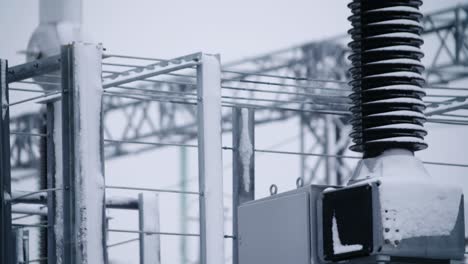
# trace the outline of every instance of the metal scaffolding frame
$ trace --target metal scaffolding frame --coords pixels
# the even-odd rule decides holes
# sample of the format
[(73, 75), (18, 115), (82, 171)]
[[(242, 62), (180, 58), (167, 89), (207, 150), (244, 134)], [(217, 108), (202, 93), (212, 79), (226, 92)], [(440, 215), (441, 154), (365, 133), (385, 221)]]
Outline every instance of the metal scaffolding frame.
[[(301, 93), (307, 93), (311, 87), (319, 87), (341, 89), (340, 95), (345, 96), (348, 63), (346, 58), (348, 51), (338, 38), (319, 42), (313, 42), (227, 64), (223, 68), (223, 87), (231, 92), (226, 96), (234, 96), (246, 90), (245, 98), (257, 98), (260, 93), (277, 93), (269, 108), (263, 107), (257, 114), (256, 124), (268, 123), (295, 118), (300, 119), (301, 129), (302, 152), (311, 151), (333, 154), (320, 138), (325, 135), (321, 135), (327, 126), (329, 131), (337, 130), (326, 137), (339, 143), (339, 147), (334, 149), (334, 154), (342, 155), (347, 154), (346, 117), (338, 117), (332, 120), (325, 121), (320, 112), (287, 112), (277, 107), (283, 103), (281, 99), (294, 100), (290, 87), (281, 86), (293, 83)], [(196, 117), (194, 110), (182, 104), (156, 104), (150, 100), (124, 103), (121, 97), (109, 96), (104, 99), (104, 132), (108, 140), (139, 141), (150, 139), (154, 141), (185, 142), (196, 137), (195, 129)], [(467, 43), (468, 5), (462, 5), (425, 15), (423, 22), (425, 39), (429, 39), (436, 47), (431, 47), (432, 52), (425, 52), (430, 65), (427, 70), (427, 78), (432, 88), (438, 88), (437, 84), (459, 80), (467, 77), (467, 61), (468, 47)], [(177, 99), (177, 94), (194, 91), (194, 77), (182, 74), (166, 74), (164, 78), (145, 79), (130, 87), (119, 83), (118, 87), (129, 91), (150, 92), (155, 96), (167, 100)], [(166, 64), (167, 60), (117, 55), (108, 55), (103, 63), (103, 76), (104, 82), (113, 75), (144, 69), (148, 62), (158, 61)], [(38, 140), (18, 135), (12, 138), (12, 167), (17, 168), (31, 168), (38, 164)], [(342, 175), (350, 173), (350, 165), (339, 159), (334, 165), (321, 158), (305, 158), (301, 163), (304, 179), (308, 182), (313, 181), (313, 175), (338, 173), (334, 182), (342, 182)], [(430, 107), (458, 102), (455, 109), (466, 108), (462, 97), (457, 96), (457, 90), (446, 89), (442, 86), (437, 90), (427, 90), (432, 94)], [(25, 114), (12, 119), (12, 131), (21, 131), (22, 128), (38, 132), (43, 122), (36, 114)], [(161, 147), (162, 145), (142, 145), (138, 148), (131, 148), (118, 144), (113, 144), (114, 148), (106, 148), (106, 158), (112, 158)], [(52, 74), (35, 81), (16, 83), (17, 89), (31, 89), (36, 84), (49, 89), (57, 85), (58, 78)], [(451, 118), (449, 123), (466, 124), (465, 114), (449, 110), (450, 106), (442, 110), (434, 120)], [(322, 110), (347, 111), (345, 99), (334, 98), (328, 108), (321, 107)], [(108, 129), (108, 123), (115, 117), (125, 120), (126, 124), (120, 130)], [(223, 113), (223, 131), (231, 131), (232, 119), (231, 113)], [(327, 90), (323, 89), (317, 96), (328, 97)], [(40, 60), (46, 66), (48, 61)]]
[[(235, 78), (243, 72), (232, 70), (221, 71), (217, 57), (207, 57), (215, 61), (214, 69), (204, 71), (200, 65), (206, 60), (203, 54), (195, 54), (165, 61), (153, 62), (144, 67), (136, 67), (123, 72), (104, 74), (103, 87), (103, 98), (120, 98), (119, 104), (126, 105), (141, 101), (150, 103), (148, 107), (158, 106), (165, 111), (167, 105), (184, 105), (189, 118), (194, 118), (196, 122), (191, 131), (198, 137), (198, 144), (187, 144), (186, 140), (193, 138), (184, 134), (184, 130), (174, 130), (180, 132), (169, 135), (173, 138), (179, 137), (183, 141), (155, 141), (153, 137), (142, 140), (131, 140), (108, 138), (109, 134), (104, 134), (102, 141), (107, 149), (117, 149), (129, 152), (142, 151), (141, 146), (150, 148), (172, 146), (187, 148), (199, 148), (200, 188), (198, 192), (116, 186), (106, 186), (107, 189), (130, 189), (144, 191), (179, 193), (183, 195), (194, 194), (200, 197), (201, 218), (199, 219), (201, 226), (199, 234), (166, 232), (150, 230), (128, 230), (108, 228), (106, 232), (111, 232), (179, 236), (186, 237), (193, 236), (201, 238), (201, 259), (203, 263), (218, 263), (223, 257), (219, 256), (217, 260), (210, 260), (203, 252), (214, 247), (216, 252), (221, 252), (219, 239), (234, 239), (233, 262), (237, 259), (235, 253), (237, 240), (235, 227), (231, 236), (220, 232), (211, 236), (206, 231), (213, 231), (215, 224), (210, 224), (216, 217), (206, 217), (203, 208), (218, 208), (219, 214), (216, 223), (222, 222), (222, 182), (210, 187), (202, 184), (204, 178), (222, 180), (220, 169), (209, 172), (201, 168), (208, 168), (205, 162), (220, 158), (222, 149), (233, 151), (233, 208), (244, 202), (254, 198), (254, 153), (263, 153), (283, 155), (294, 155), (306, 159), (314, 159), (323, 161), (325, 170), (318, 173), (326, 175), (329, 184), (340, 184), (340, 175), (345, 175), (349, 172), (335, 169), (343, 162), (360, 158), (356, 156), (350, 156), (337, 150), (346, 149), (349, 140), (346, 133), (348, 114), (347, 88), (344, 81), (336, 80), (303, 79), (291, 76), (278, 76), (264, 73), (252, 74), (259, 78)], [(293, 117), (310, 117), (299, 121), (311, 131), (317, 132), (313, 136), (321, 141), (314, 143), (325, 148), (308, 150), (304, 148), (297, 152), (255, 148), (254, 127), (264, 123)], [(438, 94), (433, 92), (446, 88), (428, 87), (429, 96), (426, 101), (428, 109), (427, 113), (440, 118), (429, 118), (429, 122), (467, 125), (466, 116), (455, 117), (442, 115), (449, 111), (457, 111), (464, 106), (464, 100), (460, 100), (456, 92), (464, 88), (448, 89), (451, 93)], [(75, 101), (74, 96), (67, 99), (63, 95), (72, 90), (71, 73), (66, 67), (62, 67), (61, 85), (55, 85), (64, 91), (47, 90), (38, 96), (6, 104), (5, 109), (24, 103), (40, 101), (52, 108), (52, 103), (58, 100), (66, 104)], [(60, 206), (60, 193), (73, 193), (68, 191), (75, 188), (65, 182), (58, 184), (56, 177), (54, 185), (47, 180), (47, 188), (30, 193), (13, 195), (13, 203), (34, 203), (46, 204), (37, 201), (45, 198), (25, 199), (38, 193), (47, 193), (46, 198), (48, 207)], [(55, 111), (49, 109), (45, 123), (48, 128), (45, 133), (40, 128), (30, 131), (22, 129), (11, 133), (12, 137), (51, 138), (58, 140), (50, 130), (53, 123), (49, 117), (55, 115)], [(24, 228), (47, 228), (59, 224), (54, 219), (54, 210), (32, 212), (16, 209), (13, 213), (23, 213), (49, 216), (46, 226), (42, 223), (31, 225), (17, 224), (13, 226)], [(162, 83), (191, 82), (192, 89), (183, 91), (161, 90), (160, 86), (142, 87), (138, 83), (156, 81)], [(217, 133), (206, 135), (200, 131), (218, 132), (233, 130), (233, 146), (221, 146), (221, 140), (216, 144), (208, 144), (204, 137), (213, 139)], [(107, 201), (105, 207), (119, 209), (140, 208), (135, 206)], [(211, 116), (216, 110), (206, 110), (200, 106), (209, 101), (209, 106), (219, 110), (219, 115), (209, 117), (210, 122), (204, 123), (204, 113)], [(32, 74), (23, 76), (37, 83), (52, 72), (41, 72), (39, 77)], [(74, 113), (62, 112), (63, 125), (73, 119)], [(297, 182), (299, 187), (314, 178), (301, 175)], [(211, 94), (205, 98), (202, 89), (206, 86), (217, 92), (215, 96)], [(71, 165), (76, 158), (72, 155), (59, 155)], [(49, 247), (48, 258), (51, 264), (57, 253)], [(204, 82), (205, 75), (212, 76), (214, 71), (219, 76), (209, 82)], [(63, 54), (58, 63), (72, 67)], [(468, 167), (468, 165), (425, 162), (431, 164)], [(55, 161), (47, 154), (48, 172), (54, 169), (49, 165)], [(133, 239), (109, 245), (114, 246), (137, 241)], [(107, 64), (109, 59), (118, 55), (103, 57), (103, 65)], [(66, 204), (74, 205), (74, 201), (65, 195)], [(246, 133), (252, 149), (245, 148)], [(67, 131), (62, 131), (64, 139), (74, 134)], [(219, 120), (219, 128), (213, 128), (213, 120)], [(21, 78), (13, 78), (14, 83), (25, 82)], [(16, 69), (26, 69), (28, 65), (19, 65)], [(65, 212), (77, 212), (70, 206)], [(235, 213), (233, 219), (233, 227), (237, 226)], [(49, 241), (56, 234), (48, 232)], [(243, 158), (246, 154), (250, 153), (249, 161)], [(213, 190), (216, 194), (214, 199), (209, 195)], [(68, 146), (64, 153), (73, 153)], [(226, 122), (231, 115), (234, 119), (230, 123)], [(75, 225), (67, 222), (64, 226), (69, 227)], [(456, 99), (447, 103), (446, 98)], [(213, 201), (216, 205), (207, 205)], [(200, 130), (200, 125), (207, 128)], [(22, 92), (20, 89), (10, 91)], [(244, 176), (248, 171), (249, 177)], [(135, 114), (129, 114), (135, 118)]]
[[(47, 252), (40, 256), (49, 263), (77, 263), (86, 262), (107, 263), (106, 245), (102, 245), (103, 250), (99, 249), (99, 241), (106, 242), (106, 234), (110, 232), (136, 233), (140, 235), (141, 250), (140, 261), (146, 263), (155, 256), (153, 251), (144, 249), (159, 247), (159, 239), (154, 239), (154, 235), (185, 236), (194, 236), (200, 239), (200, 263), (213, 264), (224, 261), (224, 240), (222, 156), (221, 137), (221, 69), (219, 56), (198, 53), (166, 61), (154, 61), (145, 68), (133, 69), (101, 78), (101, 64), (108, 58), (100, 54), (100, 45), (75, 43), (63, 47), (60, 55), (11, 68), (6, 67), (6, 61), (2, 61), (3, 78), (1, 84), (2, 100), (1, 145), (2, 152), (0, 166), (2, 172), (1, 195), (2, 232), (0, 238), (3, 262), (10, 263), (15, 256), (10, 248), (13, 237), (12, 229), (36, 228), (46, 230), (46, 236), (41, 238), (47, 245)], [(113, 149), (116, 145), (193, 147), (198, 149), (199, 177), (199, 190), (195, 192), (190, 191), (116, 186), (106, 186), (103, 179), (104, 148)], [(190, 105), (196, 115), (194, 132), (199, 141), (195, 146), (182, 143), (121, 140), (108, 139), (99, 132), (93, 133), (88, 131), (99, 130), (102, 125), (100, 108), (102, 104), (99, 93), (105, 98), (120, 98), (121, 104), (145, 101), (161, 104), (177, 104)], [(195, 195), (199, 196), (200, 230), (199, 234), (166, 232), (162, 231), (151, 223), (158, 210), (157, 202), (140, 195), (138, 203), (131, 198), (117, 199), (103, 197), (106, 189), (122, 189), (143, 191), (176, 193), (182, 195)], [(39, 146), (41, 178), (45, 176), (39, 190), (27, 192), (11, 192), (10, 173), (10, 149), (16, 145), (10, 145), (9, 140), (18, 136), (45, 139), (46, 144)], [(136, 88), (131, 92), (121, 86), (168, 74), (174, 74), (185, 70), (191, 72), (195, 86), (194, 93), (183, 92), (175, 96), (169, 96), (143, 92)], [(21, 127), (15, 132), (10, 133), (9, 109), (17, 105), (38, 102), (45, 105), (44, 123), (39, 127)], [(105, 209), (139, 209), (140, 230), (125, 230), (112, 228), (105, 224)], [(35, 90), (26, 89), (8, 90), (8, 83), (45, 83), (44, 78), (57, 77), (55, 82), (45, 82), (56, 88), (17, 102), (8, 102), (8, 93), (13, 91), (35, 93)], [(25, 224), (16, 222), (33, 215), (42, 216), (39, 224)], [(107, 246), (112, 247), (132, 241), (128, 241)], [(208, 165), (216, 159), (218, 166)], [(103, 207), (99, 205), (98, 199), (103, 199)], [(90, 119), (101, 125), (94, 126)], [(16, 215), (12, 223), (11, 217), (12, 213)], [(11, 211), (12, 203), (16, 207)], [(92, 100), (99, 100), (95, 105)], [(14, 182), (15, 187), (21, 182)], [(15, 238), (19, 241), (24, 238)]]

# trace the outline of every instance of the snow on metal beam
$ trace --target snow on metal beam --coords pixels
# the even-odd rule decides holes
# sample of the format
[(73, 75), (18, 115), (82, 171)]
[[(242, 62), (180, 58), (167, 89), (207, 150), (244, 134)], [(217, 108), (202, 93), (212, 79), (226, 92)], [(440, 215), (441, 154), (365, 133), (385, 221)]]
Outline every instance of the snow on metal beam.
[(128, 83), (135, 81), (144, 79), (158, 75), (167, 73), (191, 67), (197, 65), (201, 55), (200, 53), (197, 53), (189, 55), (180, 57), (173, 59), (152, 64), (144, 67), (140, 67), (133, 69), (128, 70), (117, 74), (112, 75), (103, 79), (103, 88), (107, 88)]

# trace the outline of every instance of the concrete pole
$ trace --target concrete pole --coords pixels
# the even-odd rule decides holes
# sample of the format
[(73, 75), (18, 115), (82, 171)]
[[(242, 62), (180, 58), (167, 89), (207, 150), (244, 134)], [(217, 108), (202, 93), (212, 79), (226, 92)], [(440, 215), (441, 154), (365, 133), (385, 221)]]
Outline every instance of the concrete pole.
[(102, 49), (100, 45), (77, 43), (63, 47), (62, 54), (62, 139), (59, 144), (55, 139), (55, 144), (61, 146), (63, 156), (56, 158), (56, 163), (62, 160), (61, 168), (63, 172), (63, 263), (71, 264), (86, 263), (102, 264), (106, 262), (105, 240), (105, 193), (102, 134), (102, 92), (101, 71)]
[(219, 264), (225, 262), (224, 255), (224, 218), (223, 195), (223, 183), (221, 125), (221, 71), (220, 58), (215, 55), (202, 54), (200, 64), (197, 68), (198, 116), (198, 155), (199, 169), (200, 213), (200, 264)]

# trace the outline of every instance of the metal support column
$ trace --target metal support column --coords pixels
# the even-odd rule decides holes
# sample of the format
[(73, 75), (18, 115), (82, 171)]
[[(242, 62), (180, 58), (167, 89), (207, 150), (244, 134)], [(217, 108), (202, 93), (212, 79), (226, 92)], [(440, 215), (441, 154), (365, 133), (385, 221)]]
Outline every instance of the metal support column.
[(63, 179), (63, 262), (68, 264), (89, 263), (101, 264), (106, 262), (105, 239), (105, 211), (103, 155), (102, 126), (101, 118), (102, 112), (101, 100), (103, 91), (101, 77), (102, 46), (93, 44), (75, 43), (62, 48), (62, 157)]
[(336, 144), (336, 127), (334, 121), (334, 117), (329, 115), (324, 117), (325, 126), (325, 144), (324, 149), (326, 169), (326, 183), (330, 185), (336, 185), (338, 181), (337, 176), (336, 152), (335, 148)]
[(141, 233), (139, 235), (140, 247), (140, 264), (161, 264), (160, 241), (160, 234), (147, 234), (142, 232), (160, 232), (160, 227), (159, 198), (158, 194), (146, 194), (142, 193), (138, 195), (139, 201), (139, 228)]
[(22, 236), (21, 240), (22, 242), (23, 258), (24, 262), (22, 263), (30, 263), (30, 247), (29, 249), (30, 237), (29, 230), (22, 230)]
[[(187, 184), (188, 186), (188, 176), (187, 172), (188, 160), (187, 147), (180, 147), (180, 173), (181, 191), (188, 191)], [(188, 200), (187, 195), (180, 196), (180, 219), (181, 217), (180, 225), (180, 229), (183, 234), (188, 232)], [(188, 240), (186, 236), (184, 236), (180, 238), (181, 240), (180, 249), (181, 263), (188, 263), (188, 249), (187, 245)]]
[(12, 262), (14, 264), (16, 264), (24, 262), (23, 256), (22, 253), (22, 230), (21, 228), (17, 228), (12, 230), (12, 245), (13, 243)]
[(221, 124), (221, 71), (220, 58), (215, 55), (202, 54), (200, 63), (197, 67), (197, 83), (198, 103), (197, 108), (198, 120), (198, 158), (199, 170), (200, 214), (200, 264), (219, 264), (225, 262), (224, 255), (224, 219), (223, 196), (223, 184)]
[[(305, 119), (304, 114), (301, 113), (299, 116), (299, 152), (301, 153), (305, 153), (305, 123)], [(300, 165), (299, 163), (300, 169), (300, 177), (304, 183), (305, 181), (306, 183), (306, 156), (301, 154), (300, 159)], [(303, 109), (303, 106), (301, 106), (301, 109)]]
[(11, 196), (10, 152), (10, 139), (9, 116), (9, 96), (7, 79), (8, 65), (7, 60), (0, 60), (0, 103), (1, 107), (0, 134), (0, 211), (0, 263), (11, 263), (13, 259), (12, 255), (13, 249), (12, 245), (11, 206), (10, 202)]
[(255, 140), (255, 133), (254, 129), (255, 125), (254, 109), (240, 108), (234, 108), (233, 111), (233, 192), (233, 205), (232, 203), (233, 217), (232, 224), (234, 241), (233, 242), (233, 264), (239, 264), (238, 253), (238, 228), (237, 223), (238, 215), (237, 208), (243, 203), (254, 200), (255, 194)]
[[(56, 188), (55, 181), (55, 156), (54, 152), (55, 148), (54, 139), (54, 106), (53, 102), (49, 102), (46, 106), (46, 130), (47, 134), (46, 141), (46, 158), (47, 166), (46, 170), (47, 174), (47, 188), (49, 189)], [(47, 229), (47, 264), (56, 264), (56, 240), (54, 226), (55, 228), (55, 222), (56, 216), (55, 212), (56, 208), (56, 204), (55, 202), (56, 196), (54, 191), (47, 192), (47, 223), (51, 227)]]
[(74, 112), (74, 99), (73, 68), (73, 55), (72, 46), (68, 45), (63, 47), (61, 52), (62, 56), (62, 136), (62, 150), (63, 183), (63, 222), (62, 226), (63, 230), (63, 252), (59, 259), (63, 263), (77, 264), (77, 255), (75, 242), (76, 234), (75, 226), (76, 222), (75, 182), (75, 161), (74, 157), (75, 137), (74, 133), (75, 129), (75, 122), (73, 122)]
[(22, 264), (29, 263), (30, 261), (29, 255), (30, 257), (29, 243), (30, 237), (29, 232), (30, 231), (20, 227), (18, 228), (13, 229), (12, 234), (13, 234), (12, 241), (13, 246), (12, 259), (10, 263), (15, 264)]

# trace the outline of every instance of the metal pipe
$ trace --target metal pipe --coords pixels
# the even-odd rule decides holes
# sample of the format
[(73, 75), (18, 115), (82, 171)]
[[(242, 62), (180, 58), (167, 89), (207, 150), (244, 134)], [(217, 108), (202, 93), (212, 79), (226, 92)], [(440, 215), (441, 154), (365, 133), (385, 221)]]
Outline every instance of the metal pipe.
[[(13, 213), (27, 213), (38, 214), (42, 215), (42, 213), (48, 211), (46, 206), (49, 196), (45, 193), (39, 193), (30, 196), (15, 199), (15, 205), (13, 209)], [(111, 196), (106, 198), (106, 209), (123, 209), (134, 210), (138, 209), (138, 201), (136, 198), (120, 196)], [(18, 206), (22, 206), (24, 205), (42, 205), (37, 209), (18, 209)], [(19, 196), (24, 192), (13, 192), (13, 196)]]
[[(139, 196), (139, 230), (145, 230), (145, 232), (153, 232), (155, 233), (160, 232), (160, 220), (159, 199), (158, 194), (150, 194), (140, 193)], [(159, 235), (144, 233), (139, 233), (140, 245), (140, 264), (161, 264), (161, 243)]]
[(181, 236), (198, 237), (201, 235), (199, 234), (191, 233), (187, 233), (167, 232), (162, 232), (144, 231), (134, 230), (116, 229), (108, 229), (109, 232), (126, 233), (145, 234), (161, 235), (172, 236)]
[(221, 107), (221, 68), (219, 56), (202, 54), (201, 59), (201, 63), (197, 68), (197, 92), (202, 101), (197, 105), (198, 137), (198, 149), (199, 191), (204, 195), (199, 197), (200, 227), (200, 264), (217, 264), (225, 262), (224, 253), (224, 219), (223, 190), (222, 145), (221, 135), (222, 131), (221, 124), (222, 120)]
[(9, 97), (7, 77), (8, 65), (7, 60), (0, 60), (0, 141), (0, 221), (0, 263), (11, 263), (13, 259), (13, 249), (11, 241), (12, 236), (11, 215), (11, 203), (7, 202), (11, 199), (11, 190), (10, 145), (10, 112), (8, 107)]
[(149, 142), (138, 141), (128, 140), (118, 140), (104, 139), (104, 143), (105, 142), (120, 144), (138, 144), (145, 145), (164, 146), (168, 146), (187, 147), (195, 148), (199, 147), (197, 145), (189, 144), (169, 143)]
[(203, 195), (199, 192), (188, 191), (184, 191), (165, 189), (145, 188), (136, 187), (118, 186), (112, 186), (106, 185), (105, 188), (110, 189), (132, 190), (141, 191), (149, 191), (163, 193), (175, 193), (184, 194), (199, 195)]
[[(233, 144), (233, 161), (232, 188), (233, 192), (232, 199), (232, 211), (233, 215), (232, 224), (233, 236), (237, 238), (238, 232), (238, 206), (255, 198), (255, 154), (254, 150), (255, 146), (255, 123), (254, 110), (252, 109), (240, 108), (234, 108), (232, 113), (233, 119), (233, 134), (232, 138)], [(234, 239), (232, 243), (233, 259), (233, 264), (239, 264), (239, 251), (238, 253), (239, 240)]]

